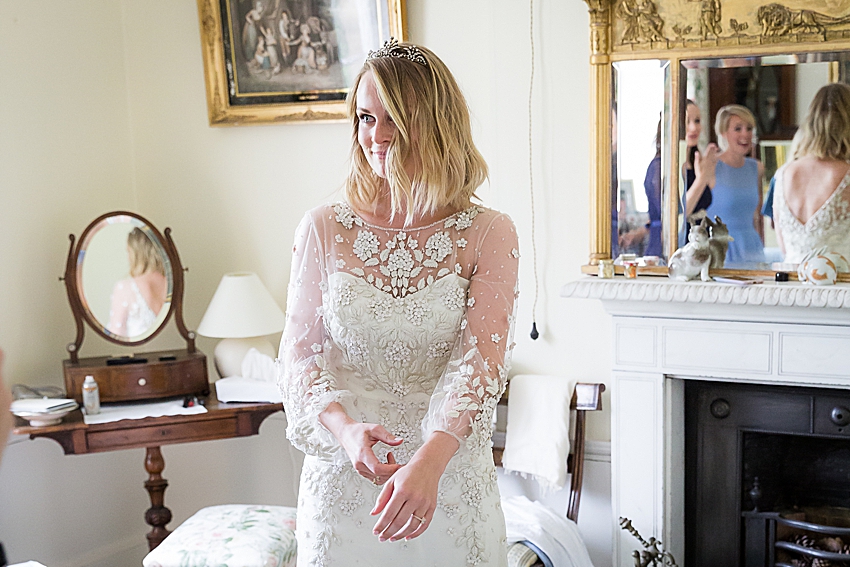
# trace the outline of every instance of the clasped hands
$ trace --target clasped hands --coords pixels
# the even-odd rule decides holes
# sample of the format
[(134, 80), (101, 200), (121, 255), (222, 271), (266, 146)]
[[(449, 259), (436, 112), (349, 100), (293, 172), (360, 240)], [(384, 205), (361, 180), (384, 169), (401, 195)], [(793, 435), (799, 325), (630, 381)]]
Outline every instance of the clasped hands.
[(384, 485), (370, 514), (380, 516), (372, 531), (382, 541), (392, 541), (415, 538), (426, 531), (436, 507), (436, 498), (439, 479), (445, 467), (435, 463), (426, 466), (425, 460), (415, 455), (407, 465), (397, 464), (392, 452), (388, 453), (386, 463), (382, 463), (374, 453), (374, 446), (381, 442), (393, 447), (401, 445), (404, 440), (391, 434), (381, 425), (365, 423), (351, 422), (340, 429), (339, 440), (346, 451), (356, 471), (374, 485)]

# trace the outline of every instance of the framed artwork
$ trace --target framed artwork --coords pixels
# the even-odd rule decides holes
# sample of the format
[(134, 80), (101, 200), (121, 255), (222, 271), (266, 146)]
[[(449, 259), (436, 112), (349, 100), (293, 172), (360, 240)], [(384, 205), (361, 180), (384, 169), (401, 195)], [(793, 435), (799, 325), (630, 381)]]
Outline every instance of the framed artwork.
[(346, 117), (344, 101), (350, 84), (361, 67), (369, 50), (376, 49), (391, 37), (406, 40), (405, 0), (197, 0), (199, 13), (209, 121), (211, 126), (313, 121), (343, 121)]

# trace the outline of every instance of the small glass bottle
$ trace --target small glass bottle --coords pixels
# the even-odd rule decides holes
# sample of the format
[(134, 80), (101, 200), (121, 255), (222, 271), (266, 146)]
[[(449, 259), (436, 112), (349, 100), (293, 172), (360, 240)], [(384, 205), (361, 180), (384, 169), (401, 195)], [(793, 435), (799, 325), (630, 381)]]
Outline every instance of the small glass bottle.
[(610, 279), (614, 277), (614, 265), (613, 260), (608, 259), (599, 260), (598, 267), (598, 277), (605, 279)]
[(99, 388), (97, 383), (92, 375), (87, 375), (82, 386), (82, 395), (84, 408), (87, 415), (94, 415), (100, 413), (100, 407)]

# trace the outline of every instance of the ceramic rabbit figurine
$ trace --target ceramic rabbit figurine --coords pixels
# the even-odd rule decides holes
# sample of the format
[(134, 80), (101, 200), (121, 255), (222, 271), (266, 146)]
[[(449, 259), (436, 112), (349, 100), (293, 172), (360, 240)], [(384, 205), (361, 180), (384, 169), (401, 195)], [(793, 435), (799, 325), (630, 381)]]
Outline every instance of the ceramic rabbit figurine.
[(689, 243), (677, 250), (670, 259), (668, 266), (668, 277), (681, 281), (689, 281), (699, 276), (702, 281), (712, 281), (708, 274), (711, 261), (711, 253), (709, 243), (709, 236), (707, 228), (701, 224), (691, 225), (688, 237)]
[(703, 219), (702, 224), (706, 225), (709, 232), (709, 244), (711, 255), (710, 269), (723, 269), (728, 248), (728, 242), (735, 240), (729, 234), (727, 227), (718, 216), (714, 216), (714, 221), (707, 217)]

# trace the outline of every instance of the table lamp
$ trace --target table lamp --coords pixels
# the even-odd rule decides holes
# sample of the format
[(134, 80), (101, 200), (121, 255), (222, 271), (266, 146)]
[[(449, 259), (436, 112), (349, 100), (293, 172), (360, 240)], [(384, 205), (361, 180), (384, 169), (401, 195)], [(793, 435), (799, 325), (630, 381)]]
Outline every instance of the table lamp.
[(254, 347), (260, 352), (274, 358), (276, 354), (275, 349), (265, 336), (284, 330), (285, 322), (284, 314), (256, 274), (247, 272), (239, 272), (224, 275), (207, 309), (197, 330), (200, 335), (213, 338), (221, 338), (214, 351), (214, 360), (216, 369), (222, 378), (241, 375), (242, 361), (249, 350)]

